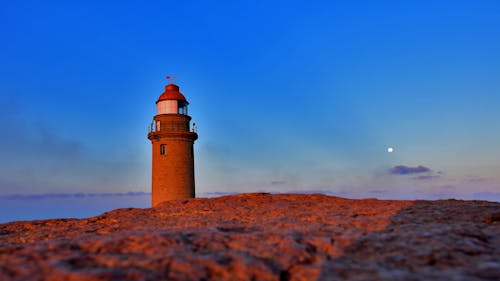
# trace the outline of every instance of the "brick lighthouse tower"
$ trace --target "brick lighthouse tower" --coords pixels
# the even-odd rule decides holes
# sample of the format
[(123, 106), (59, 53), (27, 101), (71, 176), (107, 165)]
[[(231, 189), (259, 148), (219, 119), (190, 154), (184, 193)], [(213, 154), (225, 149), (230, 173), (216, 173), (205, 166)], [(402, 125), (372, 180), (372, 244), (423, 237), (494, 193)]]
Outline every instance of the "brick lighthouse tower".
[(193, 145), (198, 136), (194, 129), (190, 130), (190, 117), (187, 110), (188, 102), (184, 96), (179, 90), (179, 86), (172, 84), (168, 84), (165, 89), (156, 102), (157, 108), (157, 113), (154, 117), (147, 137), (152, 143), (152, 207), (163, 201), (173, 199), (195, 198), (194, 160)]

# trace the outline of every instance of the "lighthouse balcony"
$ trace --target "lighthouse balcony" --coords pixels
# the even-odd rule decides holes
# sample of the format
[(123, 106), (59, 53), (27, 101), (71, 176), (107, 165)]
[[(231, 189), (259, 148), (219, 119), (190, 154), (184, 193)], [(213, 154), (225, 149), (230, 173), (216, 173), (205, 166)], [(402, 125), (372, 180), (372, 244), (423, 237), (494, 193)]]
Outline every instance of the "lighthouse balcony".
[(198, 135), (195, 129), (194, 128), (190, 130), (181, 130), (169, 129), (161, 128), (161, 130), (155, 129), (157, 128), (151, 128), (150, 126), (147, 136), (147, 138), (151, 140), (152, 141), (157, 141), (161, 139), (162, 138), (179, 138), (193, 141), (197, 139)]
[(187, 132), (191, 132), (189, 131), (196, 133), (197, 129), (195, 124), (194, 123), (191, 129), (190, 124), (189, 122), (169, 121), (164, 121), (154, 120), (148, 127), (148, 133), (163, 132), (169, 132), (167, 131), (173, 132), (178, 131)]

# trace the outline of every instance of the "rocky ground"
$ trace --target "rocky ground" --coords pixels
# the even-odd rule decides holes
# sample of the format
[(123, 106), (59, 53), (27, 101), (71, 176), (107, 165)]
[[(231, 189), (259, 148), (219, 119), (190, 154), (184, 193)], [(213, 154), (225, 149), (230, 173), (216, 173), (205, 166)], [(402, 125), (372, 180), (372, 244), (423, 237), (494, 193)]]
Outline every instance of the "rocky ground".
[(277, 194), (244, 194), (207, 199), (196, 199), (165, 202), (156, 208), (146, 209), (119, 209), (86, 219), (59, 219), (9, 223), (0, 225), (0, 280), (500, 280), (500, 203), (449, 200), (437, 201), (391, 201), (370, 199), (353, 200), (321, 195)]

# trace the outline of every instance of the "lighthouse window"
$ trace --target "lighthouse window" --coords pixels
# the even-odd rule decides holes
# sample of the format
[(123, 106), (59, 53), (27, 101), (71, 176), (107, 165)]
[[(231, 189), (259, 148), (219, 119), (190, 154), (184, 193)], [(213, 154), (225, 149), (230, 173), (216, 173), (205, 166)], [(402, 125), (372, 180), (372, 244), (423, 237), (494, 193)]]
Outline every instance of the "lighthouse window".
[(160, 147), (160, 155), (166, 155), (166, 144), (161, 144)]
[(178, 114), (188, 115), (186, 114), (188, 114), (187, 109), (187, 104), (181, 101), (179, 101), (178, 106)]

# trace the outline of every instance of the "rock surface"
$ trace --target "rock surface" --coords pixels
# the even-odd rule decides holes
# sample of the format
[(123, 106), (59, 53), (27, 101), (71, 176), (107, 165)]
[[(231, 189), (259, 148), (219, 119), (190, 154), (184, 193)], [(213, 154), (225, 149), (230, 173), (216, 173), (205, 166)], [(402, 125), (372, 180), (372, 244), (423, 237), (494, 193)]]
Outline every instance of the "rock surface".
[(0, 280), (322, 280), (500, 280), (500, 203), (450, 200), (434, 201), (394, 201), (370, 199), (354, 200), (316, 194), (310, 195), (288, 194), (241, 194), (208, 199), (169, 201), (150, 209), (119, 209), (86, 219), (59, 219), (9, 223), (0, 225)]

